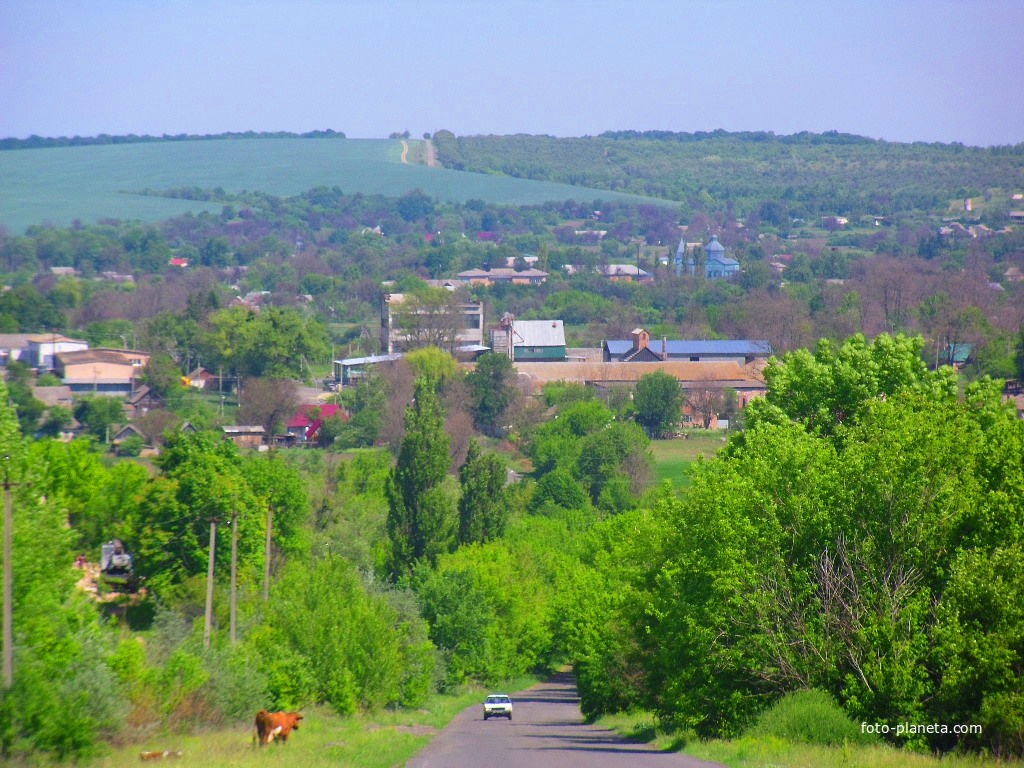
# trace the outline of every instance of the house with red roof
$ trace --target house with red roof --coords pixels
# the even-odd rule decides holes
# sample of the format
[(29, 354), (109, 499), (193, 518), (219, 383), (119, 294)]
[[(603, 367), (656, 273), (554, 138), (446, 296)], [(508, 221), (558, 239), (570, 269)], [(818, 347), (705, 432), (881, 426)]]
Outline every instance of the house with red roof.
[(304, 404), (286, 425), (286, 429), (289, 437), (298, 443), (307, 443), (316, 442), (318, 433), (324, 422), (328, 418), (338, 416), (346, 420), (350, 417), (341, 405), (333, 403), (324, 404)]

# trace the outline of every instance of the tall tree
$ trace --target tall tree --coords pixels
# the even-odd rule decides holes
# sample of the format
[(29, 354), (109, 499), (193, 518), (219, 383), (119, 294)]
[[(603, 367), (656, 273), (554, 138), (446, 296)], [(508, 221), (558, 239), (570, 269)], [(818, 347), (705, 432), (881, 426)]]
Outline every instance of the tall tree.
[(462, 491), (459, 502), (459, 526), (458, 539), (460, 544), (489, 541), (498, 538), (503, 534), (507, 520), (508, 509), (505, 497), (506, 469), (500, 458), (496, 454), (482, 452), (476, 440), (470, 440), (465, 463), (460, 467), (459, 476)]
[(467, 381), (470, 387), (473, 415), (476, 426), (487, 433), (503, 424), (503, 417), (518, 395), (516, 387), (516, 373), (511, 361), (507, 356), (499, 353), (486, 353), (478, 359), (475, 370), (467, 375)]
[(636, 420), (651, 437), (660, 437), (669, 432), (679, 422), (683, 395), (679, 382), (671, 375), (663, 371), (656, 371), (643, 376), (638, 380), (634, 394), (634, 406), (636, 410)]
[(406, 435), (402, 441), (396, 465), (387, 484), (389, 508), (387, 527), (390, 544), (387, 566), (390, 577), (396, 579), (410, 572), (416, 563), (424, 559), (433, 559), (439, 553), (448, 549), (453, 534), (454, 512), (442, 486), (449, 466), (449, 440), (444, 430), (444, 417), (436, 394), (427, 379), (416, 380), (413, 401), (406, 410)]

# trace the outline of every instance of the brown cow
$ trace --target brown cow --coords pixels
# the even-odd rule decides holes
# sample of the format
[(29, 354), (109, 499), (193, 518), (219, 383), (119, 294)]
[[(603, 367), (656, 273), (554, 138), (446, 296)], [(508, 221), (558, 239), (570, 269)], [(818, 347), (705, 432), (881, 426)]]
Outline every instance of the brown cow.
[(269, 712), (261, 709), (255, 716), (255, 724), (257, 741), (260, 746), (267, 745), (276, 738), (282, 742), (286, 742), (291, 731), (299, 728), (299, 722), (304, 716), (297, 712)]

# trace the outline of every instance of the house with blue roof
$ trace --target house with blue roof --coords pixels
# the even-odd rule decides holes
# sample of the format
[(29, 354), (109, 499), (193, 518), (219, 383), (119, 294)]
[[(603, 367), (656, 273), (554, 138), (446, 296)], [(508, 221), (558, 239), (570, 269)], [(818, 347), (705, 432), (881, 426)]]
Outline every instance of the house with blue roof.
[(666, 338), (652, 340), (646, 329), (638, 328), (632, 331), (630, 340), (608, 340), (603, 343), (603, 359), (607, 362), (651, 362), (671, 360), (694, 362), (733, 362), (744, 364), (766, 359), (772, 355), (772, 345), (766, 340), (670, 340)]

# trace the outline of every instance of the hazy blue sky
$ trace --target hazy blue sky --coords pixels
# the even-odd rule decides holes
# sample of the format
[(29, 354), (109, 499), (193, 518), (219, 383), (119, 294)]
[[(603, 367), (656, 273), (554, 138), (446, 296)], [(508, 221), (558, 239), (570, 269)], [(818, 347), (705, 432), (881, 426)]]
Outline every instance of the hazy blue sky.
[(832, 129), (896, 141), (955, 141), (983, 145), (1024, 142), (1024, 0), (636, 0), (579, 2), (495, 0), (377, 0), (362, 2), (311, 0), (0, 0), (0, 136), (195, 133), (253, 130), (339, 129), (352, 137), (386, 137), (390, 131), (409, 129), (415, 136), (444, 127), (459, 134), (500, 133), (594, 134), (612, 129), (824, 131)]

